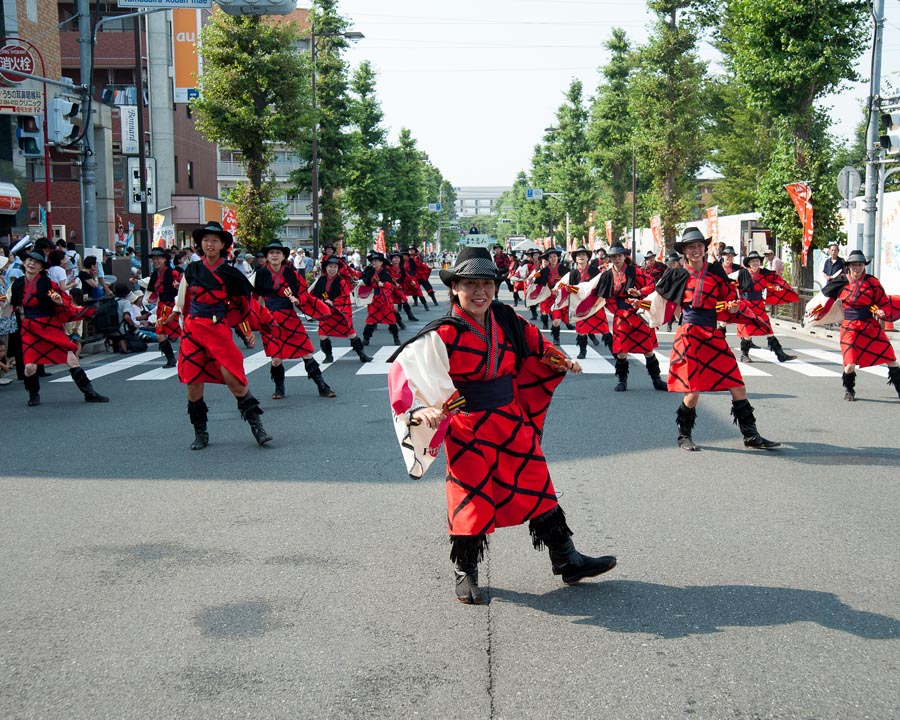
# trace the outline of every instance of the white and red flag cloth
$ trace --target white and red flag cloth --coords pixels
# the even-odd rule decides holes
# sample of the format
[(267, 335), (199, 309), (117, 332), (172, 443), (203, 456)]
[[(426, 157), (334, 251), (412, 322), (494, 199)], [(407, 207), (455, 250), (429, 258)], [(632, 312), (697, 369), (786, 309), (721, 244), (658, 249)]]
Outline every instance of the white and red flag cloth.
[(238, 227), (237, 218), (235, 208), (227, 205), (222, 205), (222, 213), (221, 222), (223, 230), (235, 235)]
[(711, 239), (714, 245), (719, 242), (718, 213), (718, 206), (707, 208), (707, 215), (708, 235)]
[(375, 250), (382, 254), (386, 254), (386, 247), (384, 231), (383, 229), (380, 229), (377, 235), (375, 245)]
[(650, 218), (650, 225), (653, 238), (655, 244), (658, 249), (657, 252), (657, 257), (661, 258), (664, 248), (662, 234), (661, 215), (655, 215)]
[(800, 182), (786, 185), (784, 186), (794, 204), (803, 226), (803, 235), (801, 260), (804, 268), (807, 264), (808, 254), (813, 238), (813, 207), (811, 201), (811, 190), (807, 182)]
[(612, 245), (613, 241), (613, 223), (611, 220), (607, 220), (605, 224), (607, 241), (607, 245)]

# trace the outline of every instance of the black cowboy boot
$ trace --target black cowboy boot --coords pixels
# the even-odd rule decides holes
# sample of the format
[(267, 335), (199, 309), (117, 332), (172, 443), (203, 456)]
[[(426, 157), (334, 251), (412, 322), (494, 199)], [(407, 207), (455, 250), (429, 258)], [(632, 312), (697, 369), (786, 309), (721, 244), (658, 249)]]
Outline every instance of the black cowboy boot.
[(602, 340), (604, 344), (608, 349), (610, 353), (612, 353), (613, 343), (613, 337), (612, 333), (608, 332), (602, 334)]
[(309, 378), (316, 384), (320, 397), (331, 398), (337, 397), (334, 392), (324, 380), (321, 370), (315, 359), (311, 357), (308, 357), (303, 360), (305, 368)]
[(616, 358), (615, 367), (615, 374), (618, 379), (618, 382), (614, 389), (617, 392), (623, 392), (627, 390), (627, 382), (629, 371), (628, 358)]
[(676, 412), (676, 424), (679, 430), (678, 441), (678, 447), (688, 451), (698, 451), (701, 449), (696, 446), (692, 439), (692, 433), (696, 420), (697, 415), (695, 408), (689, 408), (682, 402)]
[(395, 324), (397, 324), (401, 329), (405, 329), (406, 327), (402, 320), (401, 316), (399, 312), (400, 311), (395, 310), (394, 316), (395, 320)]
[(560, 338), (561, 330), (559, 325), (555, 325), (551, 327), (551, 336), (554, 344), (558, 346), (561, 342)]
[(271, 441), (272, 437), (266, 432), (261, 423), (261, 416), (263, 412), (257, 399), (248, 391), (246, 395), (237, 399), (237, 405), (242, 418), (249, 424), (253, 435), (259, 445), (263, 445)]
[(768, 450), (780, 446), (780, 443), (768, 440), (762, 437), (758, 432), (752, 405), (746, 399), (732, 402), (732, 414), (742, 433), (745, 447)]
[(776, 356), (779, 362), (784, 362), (796, 359), (797, 356), (785, 353), (778, 339), (771, 335), (768, 339), (768, 347)]
[(431, 312), (430, 311), (427, 301), (424, 296), (421, 299), (421, 305), (423, 309), (427, 312)]
[(390, 325), (388, 329), (393, 339), (395, 347), (400, 345), (399, 331), (396, 325)]
[(514, 303), (514, 307), (518, 306), (520, 302), (520, 299), (518, 291), (514, 291), (513, 296)]
[(455, 587), (456, 597), (459, 602), (465, 604), (482, 604), (483, 600), (478, 584), (478, 562), (484, 558), (484, 553), (488, 546), (487, 536), (483, 535), (475, 536), (450, 536), (451, 549), (450, 558), (455, 565)]
[(403, 308), (405, 312), (408, 320), (415, 322), (419, 319), (415, 316), (414, 316), (408, 302), (403, 303)]
[(531, 320), (535, 322), (539, 319), (538, 318), (537, 306), (531, 306), (530, 310), (531, 314)]
[(29, 399), (26, 404), (31, 407), (40, 405), (41, 401), (40, 396), (40, 381), (38, 375), (34, 374), (35, 375), (24, 375), (23, 380), (25, 388), (29, 394)]
[(324, 355), (324, 363), (334, 363), (332, 342), (330, 338), (322, 338), (320, 341), (320, 348)]
[(585, 359), (587, 355), (587, 336), (583, 335), (577, 335), (576, 340), (576, 344), (579, 348), (579, 352), (576, 359)]
[(428, 293), (435, 307), (439, 306), (438, 305), (438, 302), (435, 295), (435, 291), (431, 289)]
[(371, 324), (366, 324), (363, 333), (363, 340), (362, 342), (364, 346), (368, 346), (373, 335), (374, 334), (375, 326)]
[(739, 361), (745, 363), (753, 363), (749, 355), (749, 352), (751, 348), (751, 341), (748, 339), (741, 339), (740, 344), (740, 354)]
[(365, 363), (373, 361), (373, 358), (367, 355), (364, 351), (363, 344), (359, 337), (355, 337), (350, 340), (351, 348), (355, 351), (359, 358), (361, 363)]
[(597, 338), (596, 334), (591, 333), (587, 336), (593, 346), (598, 347), (601, 341)]
[(571, 538), (573, 533), (566, 523), (565, 515), (561, 507), (558, 506), (531, 520), (529, 524), (529, 529), (535, 549), (548, 548), (553, 575), (562, 575), (563, 582), (568, 585), (574, 585), (583, 579), (597, 576), (614, 568), (617, 562), (615, 556), (588, 557), (577, 551)]
[(275, 388), (271, 399), (283, 399), (286, 393), (285, 388), (285, 369), (283, 364), (277, 365), (270, 365), (270, 376), (273, 381)]
[(173, 368), (177, 367), (177, 364), (172, 345), (170, 340), (167, 339), (159, 344), (159, 348), (166, 358), (166, 362), (162, 368)]
[(544, 314), (541, 314), (541, 318), (542, 328), (546, 331), (549, 327), (549, 316)]
[(659, 360), (655, 355), (646, 357), (646, 367), (654, 388), (655, 390), (664, 391), (668, 391), (667, 384), (660, 379), (661, 372)]
[(209, 442), (209, 438), (207, 424), (208, 408), (203, 399), (195, 401), (189, 400), (187, 409), (191, 424), (193, 425), (195, 433), (195, 438), (190, 447), (191, 450), (200, 450), (206, 447)]
[(897, 393), (900, 398), (900, 367), (888, 367), (888, 384), (893, 386)]
[(413, 304), (414, 306), (418, 306), (419, 302), (419, 300), (418, 296), (413, 296)]
[(855, 371), (850, 373), (844, 372), (842, 375), (842, 382), (845, 389), (844, 399), (851, 402), (855, 401), (855, 392), (856, 374)]
[(75, 368), (70, 368), (69, 372), (79, 390), (83, 393), (86, 402), (97, 403), (104, 403), (109, 402), (109, 398), (99, 394), (94, 389), (91, 382), (82, 368), (79, 367)]

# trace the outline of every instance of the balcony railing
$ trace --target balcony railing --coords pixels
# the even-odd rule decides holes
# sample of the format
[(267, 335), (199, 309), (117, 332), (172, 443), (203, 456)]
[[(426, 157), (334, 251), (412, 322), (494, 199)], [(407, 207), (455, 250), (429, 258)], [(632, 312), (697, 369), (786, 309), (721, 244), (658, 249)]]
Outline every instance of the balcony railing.
[[(231, 160), (231, 161), (218, 159), (218, 175), (221, 177), (246, 177), (246, 172), (243, 162)], [(304, 167), (304, 163), (300, 161), (294, 161), (290, 162), (274, 162), (269, 166), (270, 170), (278, 180), (286, 180), (292, 171), (297, 170)]]

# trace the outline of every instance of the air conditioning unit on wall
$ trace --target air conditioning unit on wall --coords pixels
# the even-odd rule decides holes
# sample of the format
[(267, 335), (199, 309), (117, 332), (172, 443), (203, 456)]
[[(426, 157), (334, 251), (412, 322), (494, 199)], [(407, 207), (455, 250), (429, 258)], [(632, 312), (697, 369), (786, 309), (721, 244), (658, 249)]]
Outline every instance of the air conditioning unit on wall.
[(54, 241), (62, 239), (62, 240), (66, 240), (66, 225), (52, 225), (52, 230), (51, 234)]

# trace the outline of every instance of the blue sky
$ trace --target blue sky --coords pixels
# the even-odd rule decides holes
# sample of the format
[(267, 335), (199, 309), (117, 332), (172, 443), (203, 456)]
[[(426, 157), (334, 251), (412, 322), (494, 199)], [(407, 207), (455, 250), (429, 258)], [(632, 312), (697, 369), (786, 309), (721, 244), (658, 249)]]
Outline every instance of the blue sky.
[[(402, 127), (409, 127), (421, 147), (453, 185), (510, 185), (519, 170), (527, 170), (534, 144), (540, 140), (573, 77), (583, 80), (586, 98), (593, 94), (599, 79), (597, 68), (608, 61), (603, 45), (614, 27), (623, 27), (634, 44), (645, 41), (650, 17), (643, 3), (614, 0), (460, 0), (439, 3), (419, 0), (341, 0), (340, 10), (365, 37), (347, 53), (352, 65), (368, 58), (379, 74), (378, 93), (393, 138)], [(826, 100), (835, 121), (833, 131), (840, 137), (850, 137), (868, 92), (866, 83), (855, 83)], [(900, 0), (887, 0), (883, 76), (900, 90)], [(868, 53), (859, 62), (860, 75), (868, 78)], [(702, 54), (714, 61), (714, 51), (707, 48)]]

